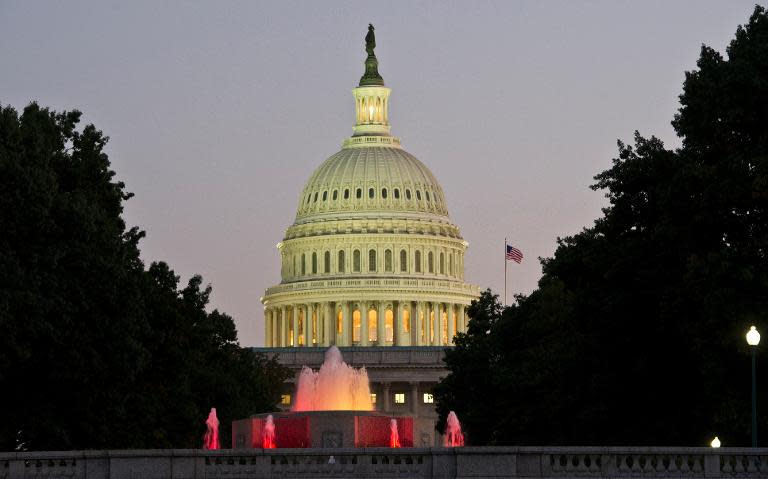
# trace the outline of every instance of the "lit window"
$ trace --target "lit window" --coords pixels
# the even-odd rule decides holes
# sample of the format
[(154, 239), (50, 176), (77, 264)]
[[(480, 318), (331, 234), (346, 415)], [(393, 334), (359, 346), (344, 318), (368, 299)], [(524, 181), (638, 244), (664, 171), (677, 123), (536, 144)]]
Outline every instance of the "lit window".
[(371, 400), (371, 404), (375, 406), (376, 405), (377, 397), (376, 393), (371, 393), (370, 396)]
[(426, 404), (430, 404), (434, 403), (434, 399), (432, 394), (428, 393), (424, 393), (423, 396), (423, 402)]
[(285, 405), (287, 406), (291, 404), (291, 395), (289, 394), (282, 394), (281, 397), (280, 403), (281, 405)]
[(395, 393), (395, 404), (405, 404), (405, 393)]

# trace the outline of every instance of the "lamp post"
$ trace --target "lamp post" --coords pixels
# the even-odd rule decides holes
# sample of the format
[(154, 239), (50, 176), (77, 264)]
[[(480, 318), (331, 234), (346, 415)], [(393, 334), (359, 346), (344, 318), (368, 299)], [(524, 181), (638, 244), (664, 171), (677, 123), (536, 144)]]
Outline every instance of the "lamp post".
[(760, 341), (760, 335), (755, 326), (751, 326), (746, 335), (746, 339), (751, 349), (752, 363), (752, 403), (751, 426), (751, 440), (753, 449), (757, 447), (757, 430), (756, 407), (756, 356), (757, 346)]

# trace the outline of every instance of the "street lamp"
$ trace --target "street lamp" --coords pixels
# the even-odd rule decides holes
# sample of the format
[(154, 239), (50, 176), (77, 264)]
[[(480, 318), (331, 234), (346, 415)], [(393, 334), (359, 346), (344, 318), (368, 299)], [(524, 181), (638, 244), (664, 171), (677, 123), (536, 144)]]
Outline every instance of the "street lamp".
[(757, 448), (757, 430), (756, 407), (756, 355), (757, 347), (760, 341), (760, 335), (755, 326), (751, 326), (749, 331), (746, 334), (746, 339), (749, 346), (750, 346), (752, 359), (752, 403), (751, 426), (751, 433), (752, 447)]
[(721, 442), (717, 436), (715, 436), (715, 438), (711, 441), (710, 446), (713, 448), (720, 448), (721, 446)]

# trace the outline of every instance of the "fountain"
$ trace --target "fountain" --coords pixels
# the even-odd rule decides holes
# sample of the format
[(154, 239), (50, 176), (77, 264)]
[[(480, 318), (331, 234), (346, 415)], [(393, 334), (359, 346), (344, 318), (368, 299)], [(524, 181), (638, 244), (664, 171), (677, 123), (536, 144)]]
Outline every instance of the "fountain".
[(365, 368), (356, 369), (347, 365), (342, 358), (341, 352), (336, 346), (332, 346), (326, 351), (323, 363), (319, 371), (315, 372), (309, 367), (304, 366), (298, 377), (295, 401), (291, 411), (334, 411), (339, 410), (362, 411), (372, 411), (372, 407), (368, 375)]
[(461, 430), (461, 426), (457, 416), (454, 411), (450, 411), (447, 417), (446, 426), (446, 430), (444, 440), (444, 447), (457, 447), (464, 446), (464, 437)]
[(305, 366), (298, 375), (294, 404), (290, 412), (274, 412), (267, 414), (257, 414), (245, 419), (232, 421), (232, 443), (234, 448), (382, 447), (413, 447), (413, 436), (414, 422), (412, 417), (397, 417), (374, 411), (371, 399), (369, 380), (365, 368), (355, 369), (344, 362), (338, 347), (332, 346), (326, 351), (323, 364), (317, 372)]
[(262, 449), (271, 449), (276, 447), (275, 436), (275, 427), (273, 417), (272, 415), (268, 415), (265, 421), (262, 434)]
[(394, 448), (401, 448), (399, 437), (397, 423), (396, 419), (392, 418), (390, 421), (390, 440), (389, 447)]
[(211, 408), (207, 419), (205, 423), (207, 428), (206, 432), (203, 439), (203, 449), (210, 450), (216, 450), (220, 449), (219, 434), (219, 421), (217, 417), (215, 408)]

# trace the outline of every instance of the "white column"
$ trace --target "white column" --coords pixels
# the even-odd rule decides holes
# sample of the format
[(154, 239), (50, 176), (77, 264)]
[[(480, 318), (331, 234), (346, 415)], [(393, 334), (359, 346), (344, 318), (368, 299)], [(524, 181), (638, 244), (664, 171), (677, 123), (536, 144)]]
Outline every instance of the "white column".
[(400, 303), (399, 301), (393, 301), (393, 326), (394, 330), (393, 335), (393, 345), (397, 346), (401, 346), (403, 344), (402, 327), (402, 319)]
[(342, 332), (339, 336), (337, 332), (337, 339), (336, 344), (340, 346), (351, 346), (351, 327), (350, 304), (348, 301), (344, 301), (341, 306), (342, 318)]
[[(298, 312), (299, 306), (295, 304), (292, 307), (292, 323), (293, 331), (291, 336), (293, 343), (293, 347), (298, 347), (298, 340), (299, 334), (298, 330), (299, 324), (299, 317)], [(289, 343), (290, 345), (290, 340)]]
[(285, 305), (281, 309), (280, 323), (281, 325), (279, 333), (280, 333), (279, 343), (278, 345), (285, 348), (288, 344), (287, 340), (288, 334), (288, 326), (287, 309)]
[(386, 323), (385, 318), (386, 312), (385, 305), (384, 301), (377, 301), (377, 345), (382, 346), (386, 346), (386, 330), (385, 325)]
[(265, 337), (265, 347), (273, 347), (272, 340), (272, 309), (264, 309)]
[(409, 398), (411, 407), (411, 412), (414, 416), (418, 416), (418, 404), (419, 406), (418, 397), (418, 382), (414, 381), (410, 383), (411, 387), (411, 393)]
[(449, 308), (447, 316), (448, 326), (448, 345), (453, 345), (453, 339), (456, 333), (455, 325), (458, 323), (453, 319), (456, 318), (456, 305), (452, 303), (448, 303)]
[(327, 347), (331, 345), (332, 341), (331, 339), (333, 334), (335, 323), (335, 318), (332, 312), (332, 307), (330, 302), (324, 302), (323, 320), (323, 324), (324, 328), (323, 341), (322, 345)]
[(311, 346), (311, 328), (310, 328), (312, 317), (311, 319), (312, 313), (311, 304), (304, 304), (300, 307), (302, 307), (304, 311), (303, 331), (304, 341), (304, 347), (308, 347)]
[(382, 405), (381, 412), (389, 412), (391, 408), (390, 405), (390, 382), (382, 382), (382, 395), (383, 395), (381, 403)]
[(360, 346), (369, 346), (369, 339), (368, 310), (368, 305), (366, 301), (362, 301), (360, 308), (361, 321), (360, 342)]

